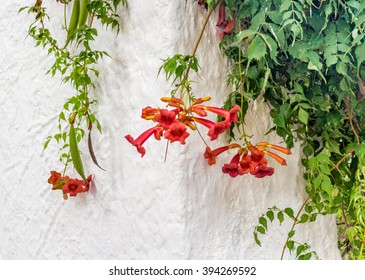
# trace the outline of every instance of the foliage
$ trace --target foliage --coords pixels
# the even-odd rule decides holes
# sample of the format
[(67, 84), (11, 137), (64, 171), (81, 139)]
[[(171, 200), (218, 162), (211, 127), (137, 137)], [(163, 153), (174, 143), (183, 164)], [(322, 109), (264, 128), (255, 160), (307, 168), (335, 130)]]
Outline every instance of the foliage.
[[(290, 149), (296, 141), (300, 141), (302, 148), (302, 163), (305, 168), (306, 189), (309, 199), (305, 206), (306, 215), (321, 214), (337, 214), (339, 227), (339, 243), (344, 257), (355, 259), (363, 259), (365, 255), (364, 208), (364, 157), (365, 137), (362, 132), (365, 128), (365, 90), (363, 82), (365, 78), (365, 28), (364, 1), (315, 0), (225, 0), (226, 15), (235, 21), (233, 30), (224, 36), (220, 44), (224, 53), (232, 62), (232, 71), (227, 80), (234, 90), (229, 95), (224, 106), (227, 110), (235, 104), (246, 104), (239, 115), (241, 121), (233, 126), (229, 135), (232, 140), (240, 138), (242, 131), (238, 132), (233, 128), (242, 126), (249, 103), (255, 100), (264, 100), (270, 108), (270, 115), (274, 124), (270, 132), (274, 132), (281, 136)], [(290, 249), (292, 243), (284, 245)]]

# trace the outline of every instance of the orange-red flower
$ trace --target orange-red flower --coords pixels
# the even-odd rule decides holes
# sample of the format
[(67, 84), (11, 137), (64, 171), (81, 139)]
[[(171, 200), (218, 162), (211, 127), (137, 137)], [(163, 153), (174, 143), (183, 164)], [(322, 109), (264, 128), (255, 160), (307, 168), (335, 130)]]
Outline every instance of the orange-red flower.
[(240, 108), (237, 104), (230, 110), (229, 111), (218, 107), (209, 106), (205, 106), (199, 105), (193, 107), (195, 107), (200, 108), (204, 110), (212, 112), (226, 119), (224, 120), (231, 125), (232, 121), (237, 122), (238, 122), (237, 115), (237, 113)]
[(191, 119), (194, 121), (199, 123), (205, 126), (209, 129), (208, 134), (211, 138), (211, 141), (216, 140), (218, 136), (224, 132), (229, 128), (231, 124), (230, 123), (225, 121), (219, 122), (214, 122), (207, 119), (192, 117)]
[(256, 144), (256, 146), (260, 146), (270, 148), (278, 151), (287, 155), (290, 155), (291, 153), (292, 152), (288, 149), (277, 145), (270, 144), (267, 142), (260, 142)]
[(148, 106), (142, 109), (141, 119), (142, 118), (148, 120), (152, 120), (156, 117), (154, 116), (160, 112), (160, 109), (149, 107), (151, 106)]
[(276, 154), (261, 148), (259, 149), (265, 154), (266, 154), (271, 157), (275, 160), (280, 164), (283, 165), (287, 165), (286, 160), (278, 155)]
[(228, 21), (225, 27), (221, 33), (219, 34), (219, 38), (222, 39), (225, 35), (230, 34), (231, 34), (231, 33), (235, 26), (235, 20), (233, 19), (228, 19)]
[(244, 174), (242, 169), (239, 163), (240, 157), (241, 156), (240, 154), (236, 154), (232, 159), (230, 163), (228, 164), (224, 164), (222, 168), (222, 172), (227, 174), (233, 178), (239, 176), (237, 175), (242, 175)]
[(62, 189), (63, 185), (70, 179), (68, 176), (62, 177), (61, 173), (54, 171), (50, 171), (51, 175), (48, 180), (48, 183), (51, 184), (52, 184), (52, 190)]
[(253, 162), (257, 163), (257, 165), (266, 165), (268, 163), (266, 158), (264, 157), (264, 153), (254, 146), (250, 145), (249, 148), (249, 149), (251, 152), (251, 158)]
[(161, 109), (159, 113), (155, 115), (155, 121), (161, 124), (161, 125), (164, 129), (168, 129), (172, 124), (177, 122), (176, 120), (176, 116), (177, 112), (174, 110), (168, 111), (170, 110), (165, 109)]
[(186, 125), (182, 123), (178, 122), (175, 122), (168, 127), (170, 128), (166, 130), (164, 134), (164, 138), (168, 139), (172, 143), (176, 141), (180, 141), (181, 144), (185, 144), (185, 139), (190, 135), (186, 130)]
[[(216, 162), (216, 157), (222, 153), (230, 149), (241, 148), (241, 145), (234, 143), (229, 145), (220, 147), (213, 150), (213, 152), (208, 146), (204, 154), (204, 158), (208, 160), (208, 164), (211, 165), (215, 164)], [(240, 150), (239, 153), (241, 153)]]
[(270, 176), (273, 175), (274, 171), (274, 169), (273, 168), (266, 165), (259, 165), (250, 173), (253, 175), (257, 178), (262, 178), (266, 176)]
[(243, 154), (241, 161), (239, 163), (241, 167), (242, 171), (243, 174), (247, 174), (253, 171), (252, 160), (251, 156), (247, 154), (245, 154), (244, 156)]
[(216, 26), (220, 27), (221, 28), (226, 26), (227, 22), (225, 18), (225, 6), (222, 4), (221, 4), (219, 9), (219, 13), (218, 20)]
[(54, 187), (56, 183), (62, 179), (62, 177), (61, 173), (59, 173), (55, 171), (50, 171), (51, 175), (48, 180), (48, 183), (53, 185)]
[(64, 199), (68, 198), (67, 194), (70, 194), (70, 196), (75, 196), (78, 194), (76, 193), (86, 192), (89, 190), (90, 184), (92, 180), (92, 175), (89, 175), (85, 182), (84, 180), (72, 179), (70, 177), (66, 176), (62, 177), (63, 176), (59, 173), (55, 171), (51, 171), (51, 176), (48, 180), (48, 184), (49, 183), (53, 185), (52, 190), (58, 190), (56, 189), (62, 190), (62, 191), (64, 195)]
[(151, 128), (142, 133), (137, 139), (135, 139), (130, 135), (126, 135), (125, 137), (131, 144), (137, 148), (137, 150), (141, 155), (142, 158), (145, 154), (145, 148), (143, 147), (142, 146), (145, 141), (153, 134), (154, 134), (156, 140), (160, 140), (161, 134), (162, 136), (163, 129), (161, 126), (157, 125), (157, 126)]
[(84, 192), (84, 186), (85, 182), (82, 180), (75, 179), (71, 179), (67, 181), (63, 187), (62, 190), (64, 194), (68, 194), (71, 196), (75, 196), (79, 193)]

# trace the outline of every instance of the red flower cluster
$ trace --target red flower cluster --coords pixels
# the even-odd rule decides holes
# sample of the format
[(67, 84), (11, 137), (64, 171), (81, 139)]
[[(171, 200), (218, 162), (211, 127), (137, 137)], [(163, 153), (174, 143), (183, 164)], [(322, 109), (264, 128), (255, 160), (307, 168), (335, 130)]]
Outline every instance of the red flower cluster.
[(64, 200), (68, 198), (68, 194), (71, 196), (75, 196), (79, 193), (87, 192), (89, 190), (89, 186), (92, 179), (92, 175), (90, 175), (87, 179), (87, 183), (83, 180), (75, 179), (73, 179), (67, 176), (63, 176), (59, 173), (55, 171), (50, 171), (51, 175), (48, 180), (48, 184), (52, 184), (52, 190), (62, 190), (64, 196)]
[(237, 148), (239, 149), (237, 153), (228, 164), (224, 164), (222, 168), (222, 172), (227, 174), (232, 177), (235, 177), (239, 175), (250, 174), (258, 178), (262, 178), (266, 176), (271, 176), (274, 172), (274, 168), (267, 166), (268, 162), (264, 155), (266, 154), (273, 158), (277, 161), (282, 165), (286, 165), (286, 161), (282, 158), (274, 153), (267, 151), (264, 147), (271, 148), (279, 151), (285, 154), (291, 154), (290, 150), (276, 145), (272, 145), (266, 142), (261, 142), (254, 146), (250, 144), (248, 145), (248, 149), (242, 147), (238, 144), (233, 144), (226, 146), (218, 148), (212, 151), (208, 146), (204, 155), (204, 157), (208, 160), (208, 164), (212, 165), (216, 163), (216, 157), (220, 154), (228, 150)]
[[(203, 103), (210, 100), (210, 97), (205, 97), (197, 99), (188, 107), (186, 105), (181, 99), (173, 97), (163, 97), (161, 100), (168, 103), (168, 106), (176, 108), (171, 110), (157, 108), (153, 108), (149, 106), (143, 109), (141, 117), (144, 119), (153, 121), (158, 124), (147, 130), (135, 139), (130, 135), (126, 135), (125, 137), (134, 147), (135, 145), (142, 158), (145, 154), (145, 149), (142, 145), (148, 138), (154, 135), (155, 139), (159, 140), (163, 137), (172, 143), (177, 141), (185, 145), (185, 139), (190, 135), (187, 131), (188, 126), (191, 130), (196, 130), (196, 122), (208, 128), (208, 136), (210, 136), (211, 140), (215, 140), (219, 135), (227, 130), (231, 126), (233, 121), (238, 123), (237, 112), (240, 106), (236, 105), (230, 110), (225, 110), (221, 108), (201, 105)], [(204, 118), (207, 116), (207, 112), (212, 112), (224, 118), (224, 120), (219, 122), (214, 122)]]

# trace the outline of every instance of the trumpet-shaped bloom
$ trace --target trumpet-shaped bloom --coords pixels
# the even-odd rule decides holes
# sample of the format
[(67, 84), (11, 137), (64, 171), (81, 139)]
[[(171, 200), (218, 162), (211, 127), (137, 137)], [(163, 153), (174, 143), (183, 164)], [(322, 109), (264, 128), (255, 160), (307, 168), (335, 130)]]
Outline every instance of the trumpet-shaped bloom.
[(56, 183), (62, 179), (62, 177), (61, 173), (59, 173), (55, 171), (50, 171), (51, 175), (48, 180), (48, 183), (53, 185), (54, 187)]
[(213, 152), (208, 146), (204, 154), (204, 158), (208, 160), (208, 164), (211, 165), (215, 164), (216, 162), (216, 157), (222, 153), (230, 149), (238, 148), (242, 148), (241, 147), (239, 144), (234, 143), (226, 146), (223, 146), (213, 150)]
[(185, 124), (178, 122), (174, 122), (176, 123), (171, 124), (168, 130), (166, 130), (164, 134), (164, 138), (168, 139), (172, 143), (176, 141), (178, 141), (182, 144), (185, 144), (185, 140), (190, 134), (186, 131), (187, 129)]
[(205, 126), (209, 129), (208, 134), (211, 138), (211, 141), (216, 140), (218, 136), (224, 132), (229, 128), (231, 124), (225, 121), (219, 122), (213, 122), (209, 120), (206, 119), (193, 117), (192, 120), (201, 124)]
[(249, 148), (251, 152), (251, 157), (252, 161), (256, 163), (258, 165), (267, 165), (268, 161), (267, 160), (264, 156), (264, 153), (254, 146), (251, 145)]
[(219, 28), (224, 28), (226, 26), (227, 22), (225, 18), (225, 6), (222, 4), (221, 4), (219, 9), (219, 13), (218, 20), (216, 26), (221, 27)]
[(259, 165), (250, 173), (253, 175), (257, 178), (262, 178), (266, 176), (270, 176), (273, 175), (274, 171), (274, 169), (273, 168), (266, 165)]
[(246, 154), (247, 155), (244, 155), (239, 163), (241, 167), (242, 171), (243, 174), (247, 174), (253, 171), (252, 164), (252, 159), (250, 155)]
[(270, 148), (278, 151), (287, 155), (290, 155), (291, 153), (292, 152), (288, 149), (277, 145), (270, 144), (267, 142), (260, 142), (255, 145), (258, 146)]
[(204, 158), (208, 160), (208, 164), (211, 165), (215, 164), (216, 162), (216, 157), (220, 154), (228, 150), (229, 148), (229, 146), (225, 146), (218, 148), (212, 151), (208, 146), (204, 154)]
[(278, 155), (269, 151), (268, 151), (264, 149), (262, 149), (262, 152), (266, 154), (275, 160), (280, 164), (283, 165), (287, 165), (286, 160)]
[(149, 106), (148, 106), (142, 109), (141, 119), (142, 118), (148, 120), (154, 119), (156, 114), (158, 114), (160, 110), (160, 109), (153, 108)]
[(241, 156), (240, 154), (236, 154), (232, 159), (230, 163), (228, 164), (224, 164), (222, 168), (222, 172), (227, 174), (233, 178), (239, 176), (237, 175), (242, 175), (244, 174), (242, 168), (241, 170), (241, 166), (239, 164), (240, 156)]
[(137, 150), (141, 155), (142, 158), (145, 154), (145, 148), (142, 146), (145, 141), (153, 134), (154, 134), (156, 140), (160, 140), (161, 134), (162, 136), (163, 128), (159, 125), (156, 126), (151, 128), (142, 133), (137, 139), (135, 139), (130, 135), (126, 135), (125, 137), (131, 144), (137, 148)]
[(178, 113), (174, 110), (172, 110), (170, 111), (165, 109), (161, 109), (159, 113), (155, 115), (155, 121), (161, 124), (161, 125), (164, 129), (168, 129), (170, 126), (172, 124), (176, 122), (176, 113)]
[(235, 22), (234, 19), (228, 19), (228, 21), (224, 29), (220, 34), (219, 36), (221, 40), (225, 35), (231, 34), (231, 33), (235, 26)]
[(237, 113), (240, 108), (237, 104), (230, 110), (229, 111), (218, 107), (208, 106), (203, 106), (199, 105), (194, 107), (196, 107), (204, 109), (204, 110), (209, 111), (218, 115), (226, 119), (225, 120), (225, 121), (230, 123), (231, 124), (234, 120), (234, 122), (238, 122)]
[(75, 179), (71, 179), (66, 182), (67, 183), (63, 186), (62, 190), (64, 194), (68, 194), (71, 196), (75, 196), (79, 193), (84, 192), (84, 186), (85, 182), (82, 180)]

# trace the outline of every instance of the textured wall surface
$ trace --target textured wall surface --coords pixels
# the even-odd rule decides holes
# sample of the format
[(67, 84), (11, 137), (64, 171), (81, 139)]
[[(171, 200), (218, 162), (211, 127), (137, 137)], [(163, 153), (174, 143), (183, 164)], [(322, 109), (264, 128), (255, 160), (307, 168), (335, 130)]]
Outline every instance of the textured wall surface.
[[(20, 6), (33, 4), (34, 1), (3, 1), (0, 7), (0, 32), (1, 36), (0, 75), (0, 259), (278, 259), (291, 224), (287, 221), (280, 226), (276, 223), (270, 226), (269, 235), (262, 236), (262, 247), (256, 246), (252, 233), (260, 215), (272, 206), (298, 208), (305, 199), (298, 146), (288, 160), (288, 167), (280, 167), (274, 163), (276, 171), (272, 177), (261, 179), (245, 176), (233, 179), (221, 172), (222, 156), (219, 164), (209, 167), (203, 159), (204, 144), (193, 134), (184, 147), (174, 142), (169, 148), (167, 163), (164, 162), (165, 142), (147, 141), (145, 145), (147, 153), (143, 159), (124, 138), (127, 133), (136, 136), (152, 124), (140, 119), (141, 108), (147, 106), (161, 106), (159, 98), (169, 94), (170, 85), (156, 75), (162, 59), (177, 53), (190, 54), (206, 12), (189, 1), (185, 6), (185, 0), (129, 0), (129, 10), (120, 11), (123, 27), (118, 37), (109, 32), (102, 32), (96, 47), (106, 50), (113, 59), (106, 59), (98, 66), (101, 73), (95, 94), (100, 101), (96, 109), (103, 128), (103, 134), (94, 134), (94, 149), (101, 164), (108, 172), (103, 172), (94, 166), (86, 152), (82, 156), (85, 162), (85, 169), (95, 177), (95, 185), (89, 193), (64, 201), (60, 192), (51, 191), (47, 181), (49, 171), (62, 168), (57, 161), (58, 146), (52, 142), (46, 151), (42, 152), (44, 138), (57, 132), (57, 116), (65, 99), (72, 94), (72, 89), (61, 84), (58, 76), (52, 78), (44, 74), (53, 62), (41, 48), (35, 48), (31, 38), (26, 38), (27, 29), (32, 20), (26, 13), (16, 14)], [(225, 86), (226, 72), (220, 65), (225, 62), (217, 46), (218, 32), (215, 27), (215, 14), (198, 51), (202, 79), (193, 87), (197, 96), (212, 95), (211, 105), (219, 105), (228, 91)], [(309, 243), (322, 259), (339, 259), (334, 217), (319, 217), (315, 223), (297, 227), (297, 240)], [(280, 143), (276, 135), (263, 136), (271, 124), (267, 116), (268, 108), (254, 105), (247, 118), (248, 131), (256, 136), (254, 140)], [(45, 1), (56, 20), (51, 27), (61, 26), (62, 6), (53, 1)], [(222, 138), (213, 147), (224, 143)], [(286, 258), (294, 258), (287, 253)], [(72, 176), (77, 174), (70, 170)]]

